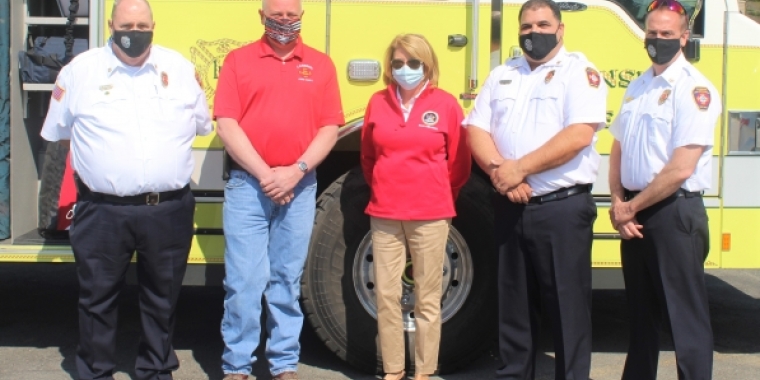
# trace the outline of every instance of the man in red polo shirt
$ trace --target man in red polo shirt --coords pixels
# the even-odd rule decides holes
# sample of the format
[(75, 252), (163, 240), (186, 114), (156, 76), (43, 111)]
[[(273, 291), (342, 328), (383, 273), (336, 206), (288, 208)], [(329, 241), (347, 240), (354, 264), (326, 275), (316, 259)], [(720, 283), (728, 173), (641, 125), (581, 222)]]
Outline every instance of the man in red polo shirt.
[(225, 193), (223, 220), (225, 240), (225, 309), (221, 328), (225, 347), (222, 357), (225, 380), (245, 380), (250, 375), (261, 331), (261, 296), (266, 298), (267, 325), (266, 356), (274, 379), (298, 379), (296, 372), (300, 349), (298, 341), (304, 317), (299, 306), (300, 280), (308, 249), (315, 212), (316, 180), (314, 169), (326, 156), (336, 142), (338, 126), (344, 123), (335, 68), (329, 57), (303, 44), (299, 35), (303, 13), (300, 0), (265, 0), (259, 13), (266, 32), (260, 40), (230, 52), (223, 64), (214, 101), (214, 115), (218, 123), (217, 132), (233, 161)]

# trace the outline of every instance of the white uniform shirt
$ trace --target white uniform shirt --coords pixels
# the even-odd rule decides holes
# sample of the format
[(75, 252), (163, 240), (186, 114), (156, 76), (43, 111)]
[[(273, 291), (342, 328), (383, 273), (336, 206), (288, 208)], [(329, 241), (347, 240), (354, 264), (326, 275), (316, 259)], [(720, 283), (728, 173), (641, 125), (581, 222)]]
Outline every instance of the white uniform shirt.
[(621, 181), (624, 188), (635, 191), (644, 190), (672, 157), (674, 149), (688, 145), (697, 145), (706, 147), (698, 162), (696, 169), (692, 175), (681, 187), (688, 191), (701, 191), (710, 188), (712, 170), (711, 163), (714, 129), (722, 109), (719, 95), (714, 86), (681, 55), (678, 59), (659, 76), (655, 77), (651, 67), (638, 78), (631, 82), (626, 91), (620, 111), (610, 128), (611, 134), (621, 143)]
[[(491, 72), (475, 102), (475, 107), (462, 124), (478, 127), (490, 133), (501, 156), (507, 159), (516, 160), (540, 148), (563, 129), (574, 124), (584, 123), (596, 125), (597, 131), (603, 128), (606, 122), (606, 104), (607, 88), (605, 82), (593, 65), (581, 53), (569, 53), (563, 47), (553, 59), (532, 71), (524, 57), (513, 58)], [(526, 179), (533, 191), (533, 195), (543, 195), (563, 188), (581, 184), (590, 184), (595, 182), (601, 157), (594, 148), (597, 138), (595, 134), (591, 145), (585, 148), (575, 157), (564, 164), (540, 173), (529, 175)]]
[(205, 94), (196, 80), (194, 66), (177, 52), (153, 44), (146, 64), (138, 68), (126, 66), (114, 54), (110, 44), (81, 54), (61, 70), (54, 88), (47, 116), (41, 132), (42, 137), (50, 141), (71, 139), (71, 166), (91, 191), (123, 196), (180, 189), (189, 183), (194, 164), (191, 153), (192, 143), (196, 135), (207, 135), (213, 130)]

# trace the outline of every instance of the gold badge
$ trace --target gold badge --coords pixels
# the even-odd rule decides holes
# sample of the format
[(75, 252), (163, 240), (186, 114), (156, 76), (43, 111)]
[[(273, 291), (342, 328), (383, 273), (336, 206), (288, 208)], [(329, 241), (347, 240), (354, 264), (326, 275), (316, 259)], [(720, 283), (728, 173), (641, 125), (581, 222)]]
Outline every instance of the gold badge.
[(545, 79), (545, 83), (548, 84), (553, 78), (555, 74), (555, 70), (551, 70), (546, 76)]
[(665, 89), (667, 90), (664, 90), (659, 99), (658, 103), (659, 105), (663, 105), (666, 101), (671, 93), (671, 90), (669, 89)]
[(165, 88), (169, 85), (168, 76), (166, 72), (161, 72), (161, 82), (163, 87)]
[(628, 96), (630, 97), (626, 97), (624, 101), (626, 103), (628, 103), (634, 99), (635, 98)]

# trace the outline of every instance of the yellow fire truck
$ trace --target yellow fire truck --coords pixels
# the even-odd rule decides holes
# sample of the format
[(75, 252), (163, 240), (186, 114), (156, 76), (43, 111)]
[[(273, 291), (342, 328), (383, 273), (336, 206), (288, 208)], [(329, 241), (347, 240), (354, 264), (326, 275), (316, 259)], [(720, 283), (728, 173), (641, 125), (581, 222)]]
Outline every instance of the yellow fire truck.
[[(438, 54), (441, 72), (440, 87), (458, 96), (466, 113), (492, 67), (519, 54), (517, 14), (521, 1), (505, 0), (304, 0), (303, 37), (306, 43), (331, 55), (338, 69), (344, 111), (348, 124), (340, 130), (340, 141), (318, 170), (319, 196), (311, 246), (302, 281), (302, 302), (311, 326), (332, 352), (354, 365), (371, 372), (379, 368), (369, 219), (363, 212), (370, 192), (358, 168), (358, 145), (364, 110), (371, 94), (382, 87), (382, 53), (394, 35), (411, 32), (425, 34)], [(691, 61), (717, 86), (725, 111), (715, 129), (712, 189), (704, 195), (710, 221), (711, 247), (706, 268), (760, 268), (760, 222), (760, 25), (741, 14), (735, 0), (683, 0), (692, 20), (692, 39), (685, 50)], [(491, 345), (495, 328), (495, 251), (493, 244), (489, 181), (476, 170), (461, 193), (447, 246), (444, 275), (443, 324), (440, 372), (449, 372), (470, 362)], [(39, 180), (43, 175), (40, 163), (44, 145), (38, 135), (53, 85), (20, 83), (17, 75), (12, 75), (11, 118), (11, 237), (0, 244), (0, 262), (74, 262), (71, 248), (63, 241), (44, 240), (37, 234)], [(194, 63), (211, 104), (223, 57), (231, 50), (259, 38), (264, 33), (257, 12), (260, 0), (151, 0), (157, 27), (154, 42), (179, 51)], [(581, 51), (600, 69), (609, 88), (608, 123), (616, 116), (626, 87), (651, 64), (643, 49), (643, 20), (649, 0), (579, 0), (560, 3), (566, 28), (565, 43), (569, 51)], [(196, 230), (186, 282), (190, 284), (218, 284), (223, 272), (222, 197), (223, 146), (217, 136), (197, 137), (194, 147), (196, 166), (191, 185), (197, 200)], [(606, 216), (609, 203), (607, 174), (612, 136), (606, 130), (599, 133), (597, 148), (604, 156), (593, 192), (599, 208), (593, 251), (594, 287), (606, 287), (620, 273), (619, 238)], [(22, 49), (29, 34), (61, 33), (64, 22), (55, 0), (11, 0), (11, 46), (14, 51)], [(104, 45), (109, 37), (107, 22), (113, 0), (87, 0), (89, 13), (75, 20), (75, 35), (88, 39), (91, 47)], [(413, 278), (405, 274), (402, 301), (408, 339), (414, 339)]]

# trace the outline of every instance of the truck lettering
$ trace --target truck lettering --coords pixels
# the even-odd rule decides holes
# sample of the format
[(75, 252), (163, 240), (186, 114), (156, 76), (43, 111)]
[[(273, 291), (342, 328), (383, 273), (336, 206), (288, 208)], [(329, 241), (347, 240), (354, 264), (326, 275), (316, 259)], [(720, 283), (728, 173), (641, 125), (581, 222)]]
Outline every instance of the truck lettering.
[(632, 80), (641, 75), (643, 71), (638, 71), (631, 69), (615, 69), (611, 70), (604, 70), (600, 71), (602, 74), (606, 83), (609, 88), (627, 88)]

